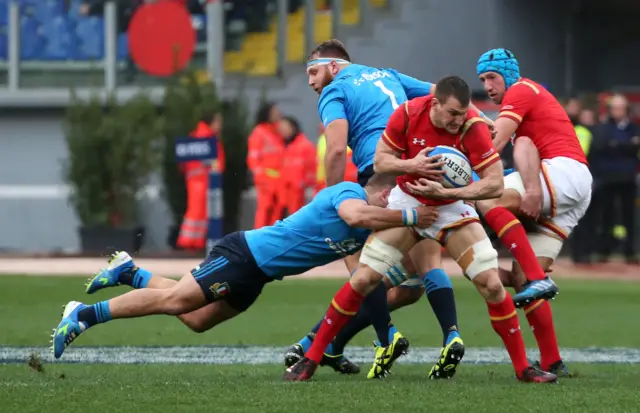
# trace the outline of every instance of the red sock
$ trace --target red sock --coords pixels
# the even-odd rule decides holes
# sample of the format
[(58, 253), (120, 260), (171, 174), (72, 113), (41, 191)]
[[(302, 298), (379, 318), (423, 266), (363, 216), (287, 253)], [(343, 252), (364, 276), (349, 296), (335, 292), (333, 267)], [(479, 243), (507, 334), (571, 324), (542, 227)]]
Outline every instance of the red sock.
[(489, 226), (496, 232), (502, 243), (512, 254), (521, 267), (527, 279), (531, 281), (544, 279), (546, 276), (536, 257), (534, 252), (527, 238), (526, 232), (518, 219), (510, 211), (503, 207), (495, 207), (488, 212), (484, 217)]
[(318, 363), (320, 363), (326, 348), (336, 335), (343, 327), (357, 312), (365, 298), (366, 297), (357, 292), (352, 287), (348, 281), (338, 292), (334, 297), (321, 325), (315, 337), (311, 346), (304, 356)]
[(490, 317), (492, 326), (496, 332), (501, 338), (509, 354), (518, 377), (522, 374), (523, 370), (529, 366), (526, 354), (526, 351), (515, 307), (511, 296), (506, 294), (505, 300), (497, 304), (487, 302)]
[(557, 342), (550, 303), (545, 300), (539, 300), (525, 307), (525, 313), (535, 337), (540, 351), (541, 359), (541, 366), (543, 370), (547, 371), (551, 365), (561, 359)]

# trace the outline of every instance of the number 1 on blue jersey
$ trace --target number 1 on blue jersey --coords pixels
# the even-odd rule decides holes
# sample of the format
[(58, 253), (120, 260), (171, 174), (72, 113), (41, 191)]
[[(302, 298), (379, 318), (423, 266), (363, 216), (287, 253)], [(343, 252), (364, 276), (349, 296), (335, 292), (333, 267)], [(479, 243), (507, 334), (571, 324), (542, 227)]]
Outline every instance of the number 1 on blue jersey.
[(392, 107), (395, 111), (399, 106), (397, 102), (397, 100), (393, 92), (386, 88), (382, 81), (378, 80), (372, 83), (374, 85), (381, 89), (382, 92), (389, 97), (390, 101), (391, 101)]

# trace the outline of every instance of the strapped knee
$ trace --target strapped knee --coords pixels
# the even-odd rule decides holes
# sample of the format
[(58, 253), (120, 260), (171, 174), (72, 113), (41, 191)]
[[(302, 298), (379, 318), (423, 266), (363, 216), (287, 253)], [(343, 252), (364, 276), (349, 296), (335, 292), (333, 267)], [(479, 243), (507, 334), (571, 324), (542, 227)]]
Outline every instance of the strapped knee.
[(552, 236), (541, 233), (532, 233), (527, 235), (530, 244), (536, 257), (545, 257), (554, 260), (558, 257), (563, 245), (563, 241)]
[(471, 246), (456, 259), (456, 261), (461, 267), (468, 278), (472, 280), (479, 274), (485, 271), (498, 268), (498, 254), (487, 237)]
[(366, 243), (362, 251), (360, 259), (360, 263), (368, 266), (381, 275), (385, 275), (394, 267), (399, 266), (403, 268), (402, 264), (403, 254), (396, 248), (374, 237), (370, 242)]

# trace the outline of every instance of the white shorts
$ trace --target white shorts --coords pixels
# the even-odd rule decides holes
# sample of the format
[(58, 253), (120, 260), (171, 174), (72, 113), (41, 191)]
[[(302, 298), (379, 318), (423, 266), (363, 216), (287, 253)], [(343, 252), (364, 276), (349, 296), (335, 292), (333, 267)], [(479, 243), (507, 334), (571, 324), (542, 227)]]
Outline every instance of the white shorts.
[[(441, 244), (445, 244), (449, 231), (474, 222), (479, 222), (479, 217), (474, 207), (462, 201), (456, 201), (456, 202), (438, 207), (439, 216), (437, 220), (431, 227), (425, 229), (413, 227), (419, 236), (436, 240)], [(390, 192), (388, 200), (388, 209), (401, 209), (414, 208), (423, 204), (411, 195), (404, 192), (396, 185)]]
[[(541, 217), (538, 222), (538, 227), (541, 233), (553, 238), (564, 241), (570, 234), (579, 221), (585, 214), (591, 200), (592, 182), (592, 176), (587, 166), (573, 159), (564, 157), (542, 160), (540, 178), (543, 191), (543, 204), (541, 212)], [(504, 189), (513, 189), (523, 195), (525, 191), (521, 176), (517, 171), (504, 178)], [(534, 249), (537, 256), (549, 256), (555, 253), (540, 253), (540, 246)], [(532, 245), (540, 245), (540, 241), (536, 238)], [(559, 251), (551, 258), (555, 259)]]

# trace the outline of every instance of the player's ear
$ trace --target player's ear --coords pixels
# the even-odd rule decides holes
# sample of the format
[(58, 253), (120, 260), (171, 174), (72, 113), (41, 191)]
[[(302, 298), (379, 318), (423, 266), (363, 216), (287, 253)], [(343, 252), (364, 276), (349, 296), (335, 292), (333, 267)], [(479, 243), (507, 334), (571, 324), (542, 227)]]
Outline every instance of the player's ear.
[(389, 193), (390, 195), (391, 188), (385, 188), (381, 191), (380, 196), (381, 200), (384, 205), (387, 205), (388, 201)]
[(439, 103), (437, 98), (433, 97), (432, 100), (432, 104), (433, 106), (437, 106)]

